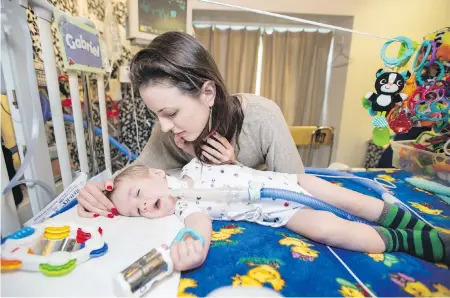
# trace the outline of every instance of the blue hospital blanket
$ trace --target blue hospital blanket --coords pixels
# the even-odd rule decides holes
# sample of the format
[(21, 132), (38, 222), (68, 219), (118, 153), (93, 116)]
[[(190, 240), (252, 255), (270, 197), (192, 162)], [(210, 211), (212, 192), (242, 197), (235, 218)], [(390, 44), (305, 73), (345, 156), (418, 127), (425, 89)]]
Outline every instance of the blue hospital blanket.
[[(430, 263), (403, 253), (365, 254), (327, 247), (295, 234), (284, 228), (272, 228), (246, 222), (231, 222), (217, 221), (212, 223), (215, 237), (222, 240), (212, 242), (208, 256), (202, 267), (182, 274), (179, 287), (179, 296), (204, 297), (214, 290), (223, 286), (238, 285), (264, 286), (275, 290), (284, 296), (322, 296), (369, 297), (371, 293), (376, 296), (450, 296), (450, 272), (446, 265)], [(403, 180), (411, 175), (404, 172), (390, 171), (388, 172), (364, 172), (356, 175), (373, 179), (378, 176), (394, 183), (397, 188), (393, 189), (393, 194), (443, 231), (450, 232), (450, 207), (447, 203), (430, 193), (413, 187)], [(374, 195), (371, 191), (349, 179), (329, 179), (329, 181), (365, 194)]]

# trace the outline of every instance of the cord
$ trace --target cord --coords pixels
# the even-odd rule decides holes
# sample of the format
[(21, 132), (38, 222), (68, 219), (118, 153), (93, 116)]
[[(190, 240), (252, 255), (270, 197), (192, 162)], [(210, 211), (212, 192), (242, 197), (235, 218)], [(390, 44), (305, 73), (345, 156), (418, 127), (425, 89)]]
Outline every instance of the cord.
[(401, 201), (399, 200), (397, 201), (403, 206), (409, 210), (407, 211), (409, 211), (421, 220), (430, 226), (434, 228), (436, 228), (435, 226), (426, 220), (415, 211), (407, 205)]
[[(368, 178), (360, 177), (355, 176), (355, 177), (340, 176), (326, 175), (310, 174), (319, 177), (335, 178), (344, 179), (355, 179), (366, 180), (377, 183), (377, 184), (386, 189), (387, 188), (393, 188), (393, 189), (397, 188), (397, 186), (391, 182), (388, 181), (384, 179), (378, 177), (373, 180)], [(426, 220), (414, 210), (404, 203), (398, 199), (396, 201), (403, 206), (410, 212), (427, 224), (434, 228), (435, 228), (435, 226)], [(378, 181), (377, 180), (377, 179), (385, 182), (388, 184), (383, 184)]]
[(1, 102), (1, 106), (5, 113), (6, 113), (10, 116), (12, 117), (11, 113), (8, 112), (5, 108)]
[[(43, 188), (49, 195), (52, 199), (52, 200), (57, 197), (56, 193), (54, 192), (50, 186), (43, 182), (39, 180), (28, 179), (24, 179), (18, 181), (13, 184), (12, 183), (11, 189), (16, 186), (22, 184), (26, 184), (27, 187), (31, 187), (37, 185)], [(27, 185), (30, 184), (32, 185)]]
[(1, 106), (5, 113), (6, 113), (10, 116), (13, 121), (17, 123), (21, 123), (22, 122), (15, 119), (14, 118), (12, 114), (6, 110), (6, 109), (1, 102)]
[[(386, 189), (393, 189), (397, 188), (397, 186), (391, 182), (384, 179), (378, 177), (374, 179), (373, 180), (368, 178), (360, 177), (354, 176), (356, 177), (338, 176), (328, 175), (314, 174), (310, 174), (319, 177), (331, 178), (348, 179), (353, 179), (366, 180), (368, 181), (377, 183), (380, 186)], [(385, 184), (384, 184), (378, 181), (379, 180), (385, 182), (387, 183)]]

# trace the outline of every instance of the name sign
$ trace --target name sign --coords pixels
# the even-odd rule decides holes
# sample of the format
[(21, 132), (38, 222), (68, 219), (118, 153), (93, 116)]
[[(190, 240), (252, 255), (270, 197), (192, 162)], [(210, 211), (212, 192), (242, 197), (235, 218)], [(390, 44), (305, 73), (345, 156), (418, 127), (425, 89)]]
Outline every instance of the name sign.
[(60, 43), (65, 68), (68, 70), (72, 70), (97, 73), (104, 73), (104, 66), (102, 58), (102, 52), (99, 33), (96, 29), (85, 24), (73, 17), (69, 15), (64, 14), (57, 10), (54, 12), (57, 28), (57, 33)]

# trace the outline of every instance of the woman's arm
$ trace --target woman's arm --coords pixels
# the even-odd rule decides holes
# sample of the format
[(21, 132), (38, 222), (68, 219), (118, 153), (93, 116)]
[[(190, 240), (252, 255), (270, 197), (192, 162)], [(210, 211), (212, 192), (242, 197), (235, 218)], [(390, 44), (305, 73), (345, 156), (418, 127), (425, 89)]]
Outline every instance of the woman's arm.
[(305, 170), (300, 155), (291, 135), (282, 112), (276, 103), (268, 99), (267, 101), (262, 109), (263, 117), (261, 117), (260, 131), (262, 150), (265, 157), (266, 164), (271, 171), (294, 174), (302, 174)]

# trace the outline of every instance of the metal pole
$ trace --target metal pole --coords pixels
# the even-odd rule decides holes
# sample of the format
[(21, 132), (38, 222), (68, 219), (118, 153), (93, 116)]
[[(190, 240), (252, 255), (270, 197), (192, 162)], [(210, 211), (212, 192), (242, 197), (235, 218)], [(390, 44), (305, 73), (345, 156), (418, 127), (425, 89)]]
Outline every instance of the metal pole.
[(70, 161), (62, 109), (59, 86), (57, 76), (56, 60), (54, 55), (51, 28), (52, 17), (53, 13), (43, 8), (39, 5), (33, 4), (33, 9), (38, 18), (37, 21), (39, 29), (40, 38), (43, 56), (43, 61), (51, 111), (57, 149), (58, 159), (60, 167), (63, 185), (66, 189), (72, 182), (72, 173), (70, 165)]
[(111, 162), (110, 151), (108, 127), (108, 123), (106, 111), (105, 92), (104, 79), (104, 75), (100, 74), (97, 77), (97, 84), (99, 101), (100, 115), (101, 122), (102, 134), (104, 153), (105, 164), (106, 168), (112, 173), (112, 167)]
[(84, 133), (83, 121), (83, 117), (80, 100), (79, 93), (78, 75), (74, 72), (68, 72), (71, 99), (75, 130), (77, 146), (80, 165), (81, 171), (89, 175), (89, 168), (86, 149), (86, 143)]
[(82, 73), (82, 80), (84, 99), (84, 110), (86, 117), (88, 137), (89, 147), (92, 167), (91, 172), (91, 177), (95, 176), (98, 172), (98, 167), (95, 149), (94, 128), (92, 117), (92, 113), (90, 104), (89, 93), (89, 88), (88, 81), (86, 78), (86, 74)]
[[(26, 7), (21, 5), (16, 1), (1, 0), (1, 16), (4, 33), (2, 31), (2, 63), (3, 65), (6, 59), (10, 65), (10, 74), (4, 73), (5, 80), (9, 80), (15, 83), (7, 85), (7, 93), (9, 98), (16, 97), (23, 129), (27, 142), (29, 142), (32, 134), (33, 126), (33, 118), (38, 124), (38, 130), (42, 133), (37, 140), (30, 161), (24, 173), (25, 179), (39, 180), (46, 184), (55, 191), (55, 184), (51, 165), (49, 151), (44, 126), (42, 113), (35, 113), (33, 110), (34, 103), (31, 101), (40, 102), (38, 87), (33, 61), (32, 42), (28, 29), (26, 15)], [(29, 188), (28, 192), (33, 213), (35, 214), (45, 207), (52, 199), (43, 188)], [(5, 67), (1, 66), (5, 72)], [(38, 117), (37, 121), (34, 117)]]

